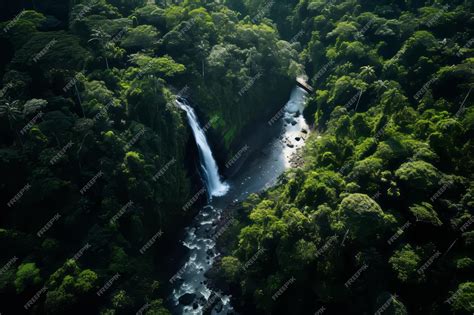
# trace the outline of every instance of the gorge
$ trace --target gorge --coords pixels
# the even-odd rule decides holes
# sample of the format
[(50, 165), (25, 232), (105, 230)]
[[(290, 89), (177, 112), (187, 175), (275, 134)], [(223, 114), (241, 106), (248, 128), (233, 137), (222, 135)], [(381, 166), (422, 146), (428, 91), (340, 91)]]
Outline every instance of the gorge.
[[(186, 231), (183, 245), (189, 250), (182, 266), (176, 266), (176, 274), (169, 280), (173, 292), (171, 299), (173, 307), (177, 314), (202, 314), (206, 312), (213, 314), (230, 314), (233, 309), (231, 305), (231, 297), (211, 289), (207, 285), (208, 281), (206, 274), (215, 262), (221, 255), (216, 245), (216, 241), (226, 228), (226, 224), (233, 220), (228, 208), (234, 204), (243, 201), (249, 194), (259, 192), (274, 185), (281, 174), (290, 166), (292, 156), (303, 147), (308, 127), (302, 114), (304, 108), (306, 91), (296, 86), (292, 92), (289, 100), (271, 120), (251, 127), (254, 129), (253, 136), (245, 140), (248, 148), (238, 159), (246, 159), (225, 183), (221, 183), (218, 169), (202, 128), (192, 107), (183, 100), (179, 100), (179, 104), (186, 112), (198, 146), (205, 153), (199, 154), (200, 163), (202, 167), (202, 180), (213, 196), (207, 205), (203, 206)], [(209, 174), (215, 174), (214, 178), (209, 179)], [(230, 167), (228, 162), (225, 167)], [(224, 192), (223, 186), (227, 188)]]

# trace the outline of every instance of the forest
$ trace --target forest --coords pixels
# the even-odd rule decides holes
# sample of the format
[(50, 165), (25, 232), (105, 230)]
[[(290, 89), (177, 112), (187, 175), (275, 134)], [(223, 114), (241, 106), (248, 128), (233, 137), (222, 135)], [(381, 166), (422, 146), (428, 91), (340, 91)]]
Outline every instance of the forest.
[[(474, 313), (474, 57), (474, 2), (466, 0), (277, 0), (62, 0), (0, 1), (0, 294), (0, 314), (90, 314), (111, 315), (134, 314), (158, 315), (177, 314), (440, 314), (465, 315)], [(303, 116), (311, 127), (300, 155), (301, 163), (288, 167), (275, 183), (224, 209), (229, 220), (214, 237), (216, 258), (206, 275), (208, 287), (214, 292), (203, 301), (182, 302), (191, 309), (177, 309), (170, 298), (187, 250), (181, 243), (186, 230), (212, 197), (204, 194), (201, 150), (186, 115), (174, 100), (186, 98), (195, 110), (224, 179), (232, 177), (229, 166), (246, 154), (246, 142), (260, 126), (273, 122), (301, 76), (314, 88), (306, 95)], [(216, 300), (222, 295), (229, 296), (232, 310), (223, 312)]]

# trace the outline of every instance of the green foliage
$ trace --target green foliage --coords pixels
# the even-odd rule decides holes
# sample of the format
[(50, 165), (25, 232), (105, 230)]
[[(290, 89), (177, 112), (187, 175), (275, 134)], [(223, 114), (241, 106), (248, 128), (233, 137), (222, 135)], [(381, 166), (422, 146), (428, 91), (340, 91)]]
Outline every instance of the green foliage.
[(441, 226), (442, 224), (441, 220), (438, 217), (438, 216), (434, 210), (432, 205), (426, 202), (422, 202), (421, 204), (416, 204), (413, 206), (409, 207), (410, 212), (412, 213), (415, 218), (415, 221), (419, 221), (424, 222), (431, 224), (435, 226)]
[(413, 249), (411, 245), (408, 244), (403, 246), (400, 250), (397, 250), (389, 260), (392, 269), (396, 274), (398, 279), (402, 282), (414, 282), (419, 279), (419, 275), (417, 274), (417, 270), (421, 261), (421, 258), (415, 249)]
[[(251, 196), (227, 234), (221, 268), (239, 308), (265, 314), (306, 314), (319, 304), (338, 314), (375, 312), (392, 296), (386, 314), (472, 314), (472, 253), (474, 233), (465, 226), (473, 215), (474, 121), (472, 94), (472, 4), (465, 1), (426, 3), (414, 1), (294, 1), (228, 0), (218, 4), (202, 1), (170, 1), (119, 0), (75, 1), (69, 5), (48, 0), (32, 2), (34, 10), (10, 11), (20, 6), (6, 6), (8, 21), (0, 22), (2, 49), (0, 72), (2, 80), (0, 107), (0, 174), (9, 181), (1, 184), (2, 196), (15, 196), (27, 182), (32, 186), (13, 207), (3, 209), (0, 234), (3, 262), (16, 255), (25, 259), (0, 275), (0, 299), (20, 304), (43, 284), (41, 276), (50, 275), (45, 284), (49, 289), (32, 312), (98, 314), (127, 314), (136, 312), (147, 300), (146, 314), (171, 314), (163, 305), (166, 292), (153, 283), (163, 280), (162, 246), (146, 255), (135, 254), (148, 236), (163, 228), (169, 237), (164, 247), (175, 246), (174, 237), (191, 214), (178, 211), (191, 196), (197, 175), (190, 163), (189, 135), (183, 113), (173, 105), (174, 94), (185, 86), (202, 122), (217, 119), (208, 134), (222, 161), (231, 157), (253, 123), (266, 122), (280, 109), (294, 83), (294, 77), (306, 73), (316, 91), (310, 94), (305, 114), (318, 132), (309, 136), (303, 155), (306, 162), (302, 169), (288, 171), (273, 190)], [(100, 284), (106, 282), (117, 271), (124, 278), (117, 290), (110, 290), (98, 300), (93, 297)], [(63, 216), (41, 241), (35, 234), (56, 212)], [(421, 274), (417, 272), (436, 248), (447, 252)], [(271, 296), (292, 276), (298, 280), (275, 301)], [(365, 262), (369, 266), (348, 289), (344, 284)], [(57, 264), (76, 253), (88, 241), (92, 247), (58, 268)], [(134, 204), (113, 223), (109, 220), (130, 200)], [(80, 189), (98, 174), (102, 174), (83, 194)], [(446, 297), (454, 294), (451, 304), (430, 297)], [(245, 273), (243, 264), (259, 254)], [(171, 159), (164, 176), (155, 177)]]
[(154, 47), (157, 43), (159, 33), (154, 26), (148, 25), (140, 25), (136, 27), (128, 30), (121, 42), (121, 45), (126, 49), (135, 51), (141, 49), (149, 49)]
[(453, 296), (453, 300), (451, 305), (453, 311), (458, 312), (466, 312), (468, 313), (473, 311), (474, 307), (472, 306), (472, 302), (474, 298), (474, 282), (465, 282), (460, 284), (459, 285), (456, 291)]
[(138, 54), (132, 56), (132, 61), (137, 64), (140, 68), (140, 73), (143, 75), (154, 75), (159, 77), (163, 76), (167, 78), (183, 73), (186, 69), (184, 65), (176, 63), (171, 57), (167, 56), (156, 58), (151, 57), (144, 55)]
[(49, 279), (47, 284), (48, 288), (46, 295), (45, 305), (47, 308), (49, 313), (53, 314), (72, 311), (77, 303), (85, 302), (93, 292), (94, 294), (97, 289), (99, 283), (97, 274), (93, 271), (88, 269), (81, 271), (74, 260), (68, 260), (64, 265), (53, 273)]
[[(248, 260), (262, 245), (266, 250), (265, 259), (257, 259), (252, 266), (253, 273), (240, 275), (238, 290), (234, 279), (232, 294), (239, 294), (239, 305), (270, 314), (304, 314), (317, 305), (324, 305), (330, 312), (362, 314), (369, 312), (393, 314), (469, 314), (468, 302), (474, 237), (469, 227), (473, 213), (472, 202), (472, 122), (472, 48), (460, 47), (458, 36), (465, 38), (464, 44), (472, 37), (472, 29), (461, 26), (465, 18), (472, 19), (471, 6), (461, 1), (432, 4), (410, 1), (398, 2), (301, 0), (284, 2), (292, 13), (282, 16), (281, 11), (269, 10), (267, 17), (287, 33), (304, 33), (296, 46), (315, 91), (310, 93), (304, 115), (317, 129), (307, 140), (303, 156), (305, 163), (299, 171), (292, 170), (285, 174), (277, 186), (244, 203), (245, 214), (238, 224), (240, 231), (232, 231), (226, 250), (241, 262)], [(223, 76), (227, 68), (235, 66), (235, 47), (215, 47), (210, 63)], [(274, 301), (268, 292), (275, 292), (291, 275), (298, 279), (289, 291)], [(258, 1), (228, 1), (246, 15), (258, 10)], [(348, 288), (343, 285), (364, 264), (369, 265)], [(452, 283), (463, 283), (466, 295), (456, 294)], [(442, 302), (451, 295), (459, 300), (458, 304)]]
[(399, 169), (395, 173), (396, 177), (404, 184), (408, 187), (409, 190), (428, 191), (432, 190), (439, 181), (441, 179), (439, 171), (431, 164), (423, 161), (416, 161), (412, 162), (408, 162), (401, 165)]
[(227, 256), (222, 258), (221, 265), (224, 275), (229, 282), (235, 282), (238, 277), (241, 271), (241, 266), (242, 268), (240, 261), (236, 258), (231, 256)]
[(395, 222), (395, 218), (389, 214), (385, 214), (377, 203), (367, 195), (361, 194), (350, 194), (342, 200), (337, 210), (331, 216), (331, 223), (334, 230), (342, 234), (344, 231), (349, 230), (349, 239), (355, 242), (356, 241), (366, 243), (379, 239), (390, 226)]
[(42, 280), (40, 273), (40, 271), (37, 267), (35, 263), (24, 263), (19, 266), (17, 271), (15, 281), (14, 280), (15, 287), (18, 293), (22, 292), (26, 289), (40, 284)]

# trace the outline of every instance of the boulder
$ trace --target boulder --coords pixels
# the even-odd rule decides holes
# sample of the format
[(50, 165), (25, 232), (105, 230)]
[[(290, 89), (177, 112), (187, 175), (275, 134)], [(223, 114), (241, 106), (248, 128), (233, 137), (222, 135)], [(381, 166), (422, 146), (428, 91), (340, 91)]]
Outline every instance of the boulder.
[(180, 304), (184, 305), (188, 305), (192, 304), (195, 298), (196, 298), (196, 294), (192, 293), (187, 293), (181, 296), (180, 296), (178, 300)]

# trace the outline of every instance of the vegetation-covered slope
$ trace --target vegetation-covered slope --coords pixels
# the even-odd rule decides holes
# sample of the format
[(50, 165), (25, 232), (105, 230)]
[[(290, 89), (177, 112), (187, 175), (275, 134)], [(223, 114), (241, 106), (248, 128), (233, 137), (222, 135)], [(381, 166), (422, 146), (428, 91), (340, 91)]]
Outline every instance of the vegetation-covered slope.
[(199, 112), (203, 124), (211, 120), (215, 144), (222, 141), (226, 156), (231, 155), (237, 138), (250, 123), (277, 111), (287, 96), (298, 67), (296, 52), (289, 43), (280, 40), (278, 33), (272, 25), (240, 20), (238, 14), (225, 6), (205, 1), (185, 1), (178, 4), (143, 1), (87, 0), (81, 1), (33, 1), (32, 6), (2, 2), (0, 73), (2, 85), (0, 111), (0, 165), (2, 209), (0, 215), (0, 312), (19, 314), (23, 312), (38, 314), (132, 314), (147, 303), (146, 314), (168, 314), (162, 304), (164, 296), (159, 282), (167, 281), (161, 270), (164, 253), (177, 247), (176, 232), (184, 226), (192, 211), (183, 211), (183, 206), (200, 188), (192, 161), (196, 160), (193, 142), (186, 126), (185, 115), (173, 103), (174, 93), (189, 97)]
[[(285, 314), (470, 314), (474, 311), (473, 200), (474, 115), (473, 98), (473, 3), (466, 1), (334, 1), (300, 0), (289, 17), (280, 16), (278, 8), (272, 8), (271, 17), (292, 25), (293, 35), (302, 32), (303, 46), (302, 55), (316, 91), (310, 98), (305, 114), (318, 129), (307, 142), (304, 168), (290, 171), (282, 177), (279, 185), (263, 194), (251, 196), (235, 215), (237, 219), (220, 241), (227, 254), (218, 266), (217, 284), (234, 294), (234, 306), (246, 313)], [(249, 11), (253, 2), (243, 0), (242, 5)]]

